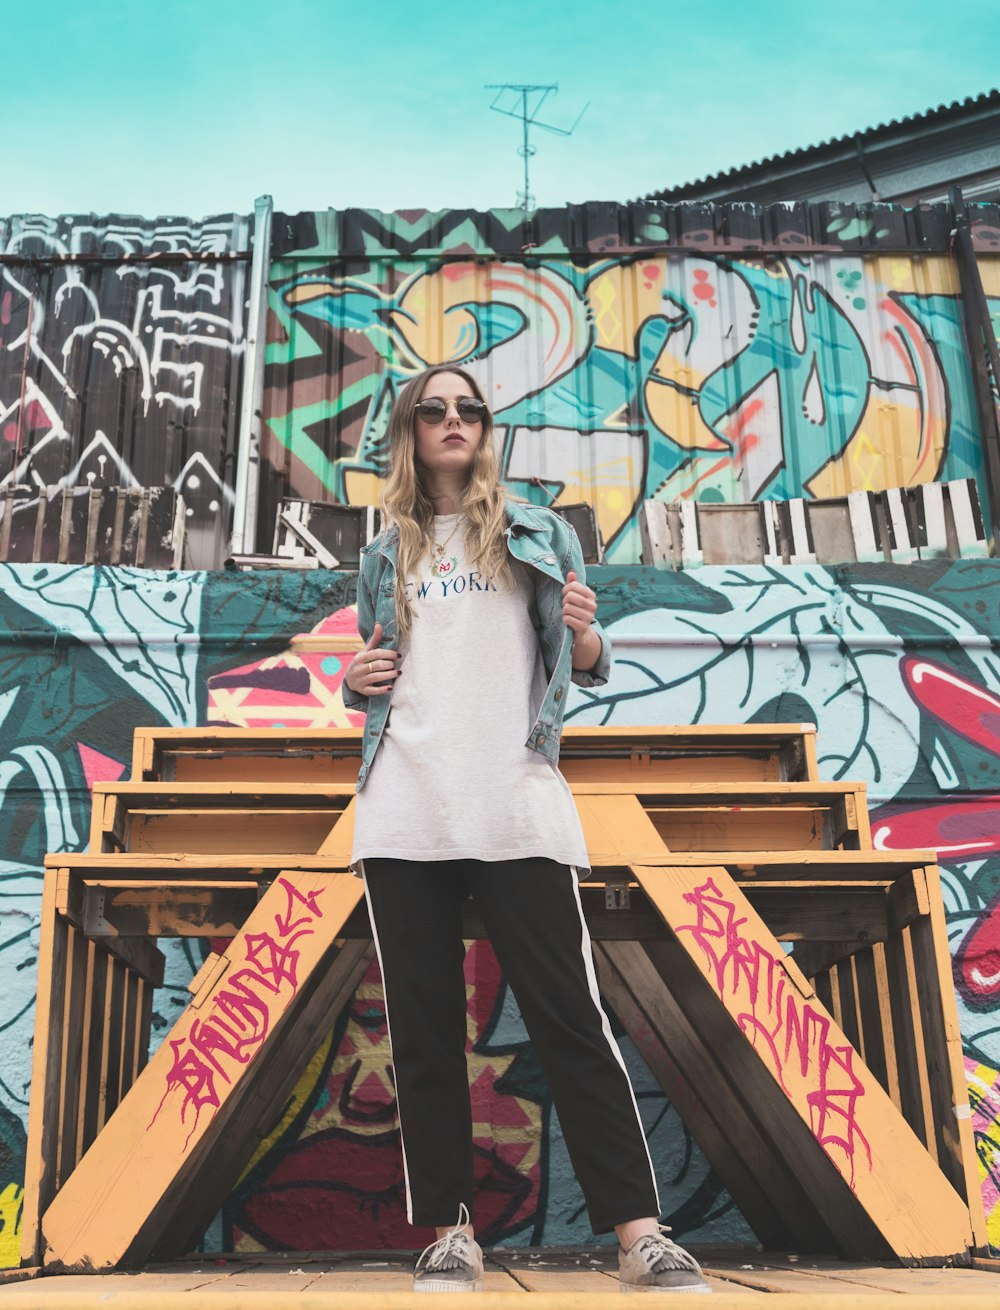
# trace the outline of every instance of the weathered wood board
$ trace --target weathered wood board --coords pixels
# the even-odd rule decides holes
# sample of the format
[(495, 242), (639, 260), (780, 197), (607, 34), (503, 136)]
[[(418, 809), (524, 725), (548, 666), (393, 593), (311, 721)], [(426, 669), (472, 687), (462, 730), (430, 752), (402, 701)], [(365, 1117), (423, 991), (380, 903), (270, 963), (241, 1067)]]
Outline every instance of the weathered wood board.
[(632, 872), (671, 930), (671, 942), (645, 944), (646, 951), (690, 1020), (716, 1052), (730, 1084), (740, 1090), (777, 1150), (796, 1163), (824, 1220), (845, 1249), (874, 1259), (889, 1253), (906, 1262), (953, 1257), (964, 1260), (975, 1242), (969, 1211), (816, 996), (815, 990), (795, 966), (724, 868), (692, 870), (635, 865)]
[[(816, 730), (812, 723), (728, 724), (607, 726), (566, 726), (560, 741), (560, 768), (569, 779), (586, 776), (598, 781), (610, 781), (623, 776), (651, 779), (674, 777), (682, 780), (771, 779), (786, 781), (817, 781)], [(134, 781), (235, 781), (258, 782), (355, 780), (361, 752), (361, 728), (302, 729), (166, 728), (138, 728), (135, 733), (131, 776)]]
[(298, 1072), (288, 1050), (298, 1025), (328, 1021), (331, 995), (342, 988), (344, 971), (352, 975), (363, 957), (359, 942), (342, 948), (337, 939), (341, 926), (362, 897), (362, 882), (349, 874), (290, 872), (278, 876), (41, 1219), (44, 1260), (49, 1268), (81, 1271), (142, 1263), (171, 1230), (194, 1230), (204, 1210), (195, 1193), (223, 1193), (253, 1149), (256, 1138), (247, 1130), (265, 1116), (279, 1090)]

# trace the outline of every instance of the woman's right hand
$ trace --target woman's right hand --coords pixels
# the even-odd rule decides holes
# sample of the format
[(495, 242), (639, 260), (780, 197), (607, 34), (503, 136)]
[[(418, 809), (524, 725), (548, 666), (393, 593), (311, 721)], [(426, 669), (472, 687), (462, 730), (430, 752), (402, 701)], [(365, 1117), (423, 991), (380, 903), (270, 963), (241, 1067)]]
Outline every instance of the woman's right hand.
[(375, 623), (371, 638), (362, 650), (352, 660), (345, 673), (344, 680), (350, 690), (358, 695), (369, 696), (383, 695), (391, 691), (393, 682), (399, 675), (400, 652), (390, 649), (377, 649), (383, 632), (381, 623)]

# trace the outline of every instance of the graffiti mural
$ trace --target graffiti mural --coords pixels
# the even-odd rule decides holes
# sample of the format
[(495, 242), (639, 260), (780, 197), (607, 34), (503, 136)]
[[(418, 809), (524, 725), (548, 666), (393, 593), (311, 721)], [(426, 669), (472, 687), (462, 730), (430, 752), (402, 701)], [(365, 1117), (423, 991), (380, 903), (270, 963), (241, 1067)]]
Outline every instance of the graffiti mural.
[[(857, 254), (831, 247), (831, 253), (715, 254), (707, 233), (704, 252), (621, 251), (603, 255), (599, 233), (575, 256), (556, 241), (515, 259), (492, 254), (471, 219), (446, 214), (432, 230), (442, 254), (390, 254), (393, 215), (380, 242), (369, 233), (370, 257), (318, 258), (328, 234), (311, 249), (287, 252), (272, 262), (265, 415), (266, 499), (282, 493), (362, 504), (377, 500), (377, 477), (385, 473), (387, 415), (399, 387), (424, 366), (455, 362), (475, 374), (495, 412), (503, 475), (509, 486), (537, 503), (593, 503), (611, 562), (626, 564), (639, 560), (638, 510), (642, 499), (724, 501), (826, 496), (984, 474), (957, 270), (950, 255)], [(1000, 315), (1000, 265), (986, 257), (980, 260), (992, 310)]]
[[(374, 504), (385, 465), (387, 412), (400, 385), (426, 364), (455, 362), (477, 373), (497, 414), (504, 478), (532, 501), (594, 504), (611, 562), (628, 565), (639, 560), (638, 505), (643, 498), (739, 501), (813, 496), (973, 476), (986, 486), (947, 205), (909, 211), (890, 206), (696, 207), (635, 205), (540, 210), (527, 221), (521, 211), (275, 214), (270, 267), (258, 550), (269, 551), (280, 496)], [(207, 220), (22, 216), (0, 221), (0, 486), (173, 486), (185, 497), (189, 566), (218, 567), (229, 543), (243, 377), (252, 217), (229, 215)], [(1000, 321), (1000, 217), (992, 206), (974, 206), (973, 234), (993, 321)]]
[[(999, 565), (979, 560), (894, 565), (706, 567), (690, 575), (629, 566), (595, 569), (591, 576), (614, 647), (613, 677), (605, 688), (573, 689), (566, 721), (577, 724), (816, 721), (821, 776), (867, 783), (877, 843), (885, 848), (936, 845), (940, 853), (976, 1140), (992, 1240), (1000, 1248), (1000, 840), (995, 819), (1000, 792)], [(171, 573), (18, 565), (0, 567), (0, 976), (8, 1002), (0, 1023), (0, 1255), (13, 1262), (23, 1179), (43, 853), (85, 848), (92, 782), (128, 776), (132, 730), (140, 724), (347, 725), (355, 721), (338, 692), (356, 628), (354, 576), (334, 573)], [(278, 1120), (261, 1140), (209, 1239), (239, 1249), (410, 1246), (420, 1239), (405, 1223), (401, 1161), (381, 990), (374, 965), (320, 1046)], [(467, 953), (468, 1042), (481, 1228), (489, 1241), (581, 1243), (591, 1238), (546, 1086), (489, 945), (479, 942)], [(630, 1043), (622, 1039), (671, 1224), (687, 1240), (745, 1240), (748, 1228)], [(169, 941), (167, 981), (154, 1001), (154, 1040), (163, 1040), (189, 998), (185, 986), (213, 944)], [(198, 1058), (226, 1069), (255, 1037), (250, 1013), (239, 1042), (222, 1051), (214, 1031), (199, 1029)], [(180, 1068), (170, 1095), (177, 1104), (194, 1093)], [(197, 1090), (184, 1124), (211, 1109)], [(862, 1137), (848, 1134), (856, 1166), (865, 1155)]]
[(217, 566), (231, 516), (249, 272), (245, 259), (217, 258), (247, 252), (251, 220), (234, 216), (194, 224), (188, 220), (94, 219), (18, 216), (0, 223), (0, 250), (7, 260), (0, 269), (0, 484), (43, 486), (174, 486), (185, 500), (189, 563), (198, 566)]

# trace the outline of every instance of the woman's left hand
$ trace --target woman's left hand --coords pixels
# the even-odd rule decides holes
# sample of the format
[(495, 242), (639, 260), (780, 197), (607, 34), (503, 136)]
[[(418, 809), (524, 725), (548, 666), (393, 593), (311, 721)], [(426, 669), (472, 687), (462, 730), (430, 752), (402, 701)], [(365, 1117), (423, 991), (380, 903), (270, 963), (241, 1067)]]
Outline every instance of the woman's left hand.
[(564, 621), (578, 636), (586, 632), (591, 626), (597, 611), (597, 597), (593, 590), (578, 580), (575, 571), (570, 570), (562, 592), (562, 612)]

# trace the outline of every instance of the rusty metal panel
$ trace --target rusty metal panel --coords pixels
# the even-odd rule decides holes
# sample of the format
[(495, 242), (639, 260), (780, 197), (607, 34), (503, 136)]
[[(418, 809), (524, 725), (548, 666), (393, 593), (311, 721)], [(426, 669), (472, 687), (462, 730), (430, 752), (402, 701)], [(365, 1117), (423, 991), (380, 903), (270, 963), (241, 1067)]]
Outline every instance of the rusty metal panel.
[(123, 487), (172, 485), (186, 503), (189, 562), (197, 566), (217, 564), (229, 529), (245, 333), (251, 219), (233, 214), (206, 219), (19, 215), (0, 221), (0, 484)]
[[(639, 506), (645, 498), (729, 503), (831, 497), (975, 476), (986, 503), (983, 451), (962, 322), (961, 289), (949, 247), (950, 207), (841, 206), (584, 205), (558, 210), (379, 214), (356, 210), (275, 216), (270, 283), (261, 519), (270, 524), (281, 496), (374, 504), (386, 466), (385, 427), (393, 396), (410, 375), (429, 364), (452, 362), (474, 372), (494, 410), (503, 473), (507, 484), (536, 503), (593, 503), (610, 563), (632, 563), (640, 559)], [(1000, 260), (994, 240), (1000, 221), (995, 205), (971, 210), (990, 306), (1000, 315)]]

